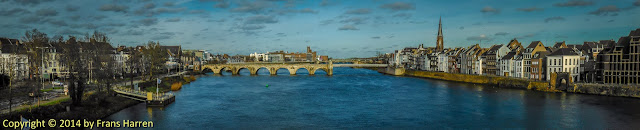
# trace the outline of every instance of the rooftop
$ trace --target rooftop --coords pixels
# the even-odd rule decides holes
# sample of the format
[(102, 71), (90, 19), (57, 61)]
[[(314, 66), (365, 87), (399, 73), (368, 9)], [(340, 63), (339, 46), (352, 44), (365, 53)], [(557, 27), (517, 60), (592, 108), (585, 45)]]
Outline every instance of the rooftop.
[(579, 55), (572, 50), (574, 49), (568, 48), (561, 48), (557, 50), (548, 55), (549, 56), (567, 55)]

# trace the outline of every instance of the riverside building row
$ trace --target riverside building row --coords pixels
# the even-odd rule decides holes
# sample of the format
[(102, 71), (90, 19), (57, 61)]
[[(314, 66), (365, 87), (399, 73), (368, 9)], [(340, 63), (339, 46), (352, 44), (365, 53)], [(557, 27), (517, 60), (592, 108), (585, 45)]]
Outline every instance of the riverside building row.
[[(590, 83), (621, 84), (640, 84), (640, 29), (636, 29), (631, 31), (628, 36), (621, 37), (617, 41), (611, 40), (592, 41), (581, 44), (568, 45), (564, 42), (558, 42), (546, 45), (539, 41), (533, 41), (525, 46), (516, 39), (512, 39), (506, 44), (500, 44), (485, 48), (477, 44), (466, 47), (453, 48), (431, 47), (425, 47), (422, 44), (417, 47), (409, 47), (390, 53), (385, 54), (389, 65), (395, 67), (416, 70), (481, 75), (490, 75), (510, 77), (544, 81), (549, 79), (551, 73), (560, 72), (568, 72), (572, 78), (573, 82)], [(440, 39), (438, 38), (437, 46), (442, 46)], [(440, 29), (437, 37), (443, 37)]]
[(314, 51), (309, 47), (311, 46), (307, 46), (306, 51), (307, 52), (286, 52), (281, 50), (272, 52), (260, 53), (255, 52), (250, 54), (246, 59), (246, 62), (310, 62), (323, 61), (327, 61), (329, 60), (328, 56), (324, 55), (318, 55), (316, 51)]
[[(9, 76), (16, 80), (33, 79), (50, 79), (63, 78), (68, 76), (69, 72), (61, 60), (62, 55), (62, 50), (66, 48), (79, 48), (80, 51), (90, 53), (96, 57), (108, 58), (112, 58), (116, 69), (113, 69), (117, 76), (122, 79), (124, 74), (139, 73), (144, 72), (147, 68), (142, 64), (138, 66), (133, 66), (129, 60), (134, 55), (141, 55), (144, 46), (129, 47), (123, 46), (118, 46), (114, 48), (110, 43), (104, 42), (97, 42), (94, 40), (86, 41), (54, 43), (56, 42), (47, 43), (34, 47), (29, 46), (17, 39), (5, 38), (0, 38), (0, 74)], [(198, 69), (198, 67), (206, 62), (225, 60), (222, 56), (216, 57), (204, 51), (192, 50), (182, 50), (181, 46), (160, 46), (160, 50), (167, 53), (166, 61), (163, 69), (178, 69), (182, 70), (193, 69)], [(40, 56), (41, 60), (35, 61), (30, 61), (31, 58), (29, 54), (35, 51), (42, 52)], [(94, 71), (99, 68), (88, 67), (87, 71)], [(81, 60), (84, 62), (91, 62), (94, 60)], [(86, 77), (92, 77), (96, 74), (91, 74)], [(143, 55), (141, 60), (145, 60)], [(29, 65), (34, 63), (38, 65)]]

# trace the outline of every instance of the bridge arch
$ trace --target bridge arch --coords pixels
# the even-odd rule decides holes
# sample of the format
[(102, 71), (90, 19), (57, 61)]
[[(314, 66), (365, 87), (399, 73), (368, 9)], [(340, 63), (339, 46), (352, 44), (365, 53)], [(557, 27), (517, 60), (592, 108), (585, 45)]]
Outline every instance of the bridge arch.
[(310, 69), (303, 67), (299, 67), (301, 68), (297, 68), (296, 71), (296, 75), (299, 73), (306, 71), (308, 75), (312, 75)]
[(316, 68), (312, 71), (314, 72), (309, 72), (314, 74), (312, 75), (319, 74), (328, 74), (328, 70), (325, 68)]
[(222, 75), (224, 71), (231, 71), (232, 75), (237, 74), (235, 70), (235, 67), (229, 66), (221, 66), (219, 69), (217, 74), (221, 74)]
[(258, 74), (259, 69), (265, 69), (272, 75), (276, 75), (280, 69), (286, 69), (290, 75), (296, 75), (299, 69), (304, 69), (308, 71), (310, 75), (314, 75), (317, 70), (319, 69), (327, 73), (327, 75), (331, 75), (333, 66), (332, 64), (283, 64), (261, 63), (250, 63), (246, 64), (208, 64), (201, 67), (201, 71), (208, 69), (212, 70), (215, 74), (221, 74), (224, 70), (228, 70), (232, 72), (232, 74), (237, 75), (241, 69), (248, 69), (252, 75)]
[(252, 74), (254, 73), (251, 68), (247, 67), (237, 67), (237, 71), (236, 75), (240, 75), (242, 71), (246, 71), (250, 73), (250, 75), (254, 75)]
[(556, 88), (560, 90), (564, 90), (568, 89), (570, 84), (572, 84), (571, 82), (571, 78), (570, 74), (565, 72), (560, 72), (562, 73), (557, 73), (556, 86)]
[(214, 72), (212, 71), (214, 70), (208, 67), (207, 68), (203, 68), (202, 71), (204, 73)]
[(288, 74), (291, 74), (291, 70), (286, 67), (274, 67), (275, 71), (274, 70), (276, 76), (277, 74), (282, 72), (283, 70), (287, 70), (286, 71), (290, 73)]
[(267, 67), (261, 67), (263, 66), (260, 67), (256, 67), (255, 72), (256, 75), (261, 73), (261, 70), (263, 74), (265, 70), (266, 72), (267, 70), (267, 73), (271, 74), (271, 70)]

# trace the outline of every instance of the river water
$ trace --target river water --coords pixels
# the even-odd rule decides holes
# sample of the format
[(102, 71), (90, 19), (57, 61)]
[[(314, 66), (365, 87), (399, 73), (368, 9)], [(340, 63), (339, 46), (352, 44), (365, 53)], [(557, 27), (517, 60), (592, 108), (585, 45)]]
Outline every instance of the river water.
[(384, 75), (368, 69), (334, 68), (334, 76), (327, 76), (322, 71), (310, 76), (305, 69), (298, 70), (298, 75), (290, 76), (285, 69), (279, 70), (277, 76), (270, 76), (266, 69), (260, 69), (257, 76), (251, 76), (247, 70), (241, 70), (239, 76), (233, 76), (226, 71), (221, 75), (212, 75), (200, 77), (194, 82), (183, 86), (182, 90), (175, 92), (176, 102), (163, 108), (147, 108), (144, 103), (125, 109), (108, 117), (107, 120), (148, 120), (154, 122), (154, 128), (163, 129), (316, 129), (343, 129), (364, 128), (401, 129), (454, 128), (512, 128), (555, 129), (568, 128), (591, 129), (640, 129), (640, 99), (565, 93), (548, 93), (516, 89), (509, 89), (478, 85), (409, 77)]

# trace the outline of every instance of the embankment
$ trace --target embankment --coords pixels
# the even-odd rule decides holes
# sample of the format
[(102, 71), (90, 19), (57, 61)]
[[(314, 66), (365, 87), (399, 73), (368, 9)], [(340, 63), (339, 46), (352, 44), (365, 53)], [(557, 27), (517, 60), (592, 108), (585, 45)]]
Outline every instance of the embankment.
[(567, 92), (579, 93), (588, 94), (602, 95), (611, 96), (627, 97), (640, 98), (640, 86), (634, 85), (625, 85), (603, 84), (586, 84), (578, 83), (567, 89)]
[[(555, 85), (551, 85), (548, 81), (536, 81), (517, 78), (498, 76), (476, 75), (452, 73), (410, 70), (385, 68), (377, 68), (377, 72), (393, 75), (398, 75), (418, 77), (436, 79), (450, 81), (479, 84), (483, 84), (506, 88), (515, 88), (532, 90), (550, 92), (563, 92), (560, 90), (556, 89)], [(634, 85), (623, 85), (601, 84), (589, 84), (578, 83), (574, 84), (570, 84), (566, 91), (566, 92), (586, 94), (603, 95), (608, 96), (629, 97), (640, 98), (640, 86)]]
[(505, 88), (514, 88), (527, 89), (540, 91), (555, 92), (559, 91), (549, 87), (548, 82), (544, 82), (513, 78), (508, 77), (496, 76), (473, 75), (465, 74), (460, 74), (439, 72), (421, 71), (408, 70), (404, 70), (403, 75), (408, 76), (428, 78), (443, 80), (451, 81), (468, 83), (481, 84), (492, 85)]
[(192, 75), (174, 75), (176, 76), (165, 77), (161, 78), (161, 83), (159, 84), (154, 80), (142, 82), (138, 84), (144, 90), (151, 92), (155, 92), (156, 90), (156, 86), (158, 86), (158, 91), (163, 92), (176, 91), (180, 90), (183, 85), (188, 84), (196, 80), (196, 77)]
[(71, 100), (65, 100), (58, 103), (46, 104), (41, 105), (43, 106), (32, 108), (27, 108), (10, 113), (0, 115), (0, 119), (19, 120), (21, 116), (25, 118), (33, 120), (37, 119), (44, 120), (54, 119), (58, 119), (81, 120), (81, 119), (94, 120), (101, 119), (121, 110), (128, 107), (138, 104), (140, 102), (121, 97), (116, 96), (112, 96), (113, 92), (101, 91), (103, 92), (96, 92), (92, 94), (85, 94), (81, 106), (72, 106)]

